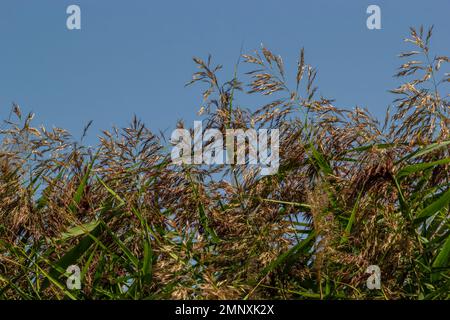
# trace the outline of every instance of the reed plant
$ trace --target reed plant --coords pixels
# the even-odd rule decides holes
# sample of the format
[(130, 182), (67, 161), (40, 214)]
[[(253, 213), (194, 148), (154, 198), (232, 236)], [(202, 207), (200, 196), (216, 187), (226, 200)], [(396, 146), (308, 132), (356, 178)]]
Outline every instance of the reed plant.
[[(415, 48), (400, 55), (404, 61), (397, 72), (400, 85), (391, 91), (395, 99), (383, 123), (363, 108), (337, 108), (331, 99), (317, 96), (316, 69), (307, 63), (304, 50), (300, 51), (297, 68), (292, 75), (284, 69), (282, 58), (266, 48), (244, 55), (232, 79), (220, 79), (220, 65), (214, 65), (211, 59), (193, 59), (198, 68), (189, 84), (203, 85), (203, 106), (200, 112), (205, 127), (219, 129), (276, 128), (280, 130), (280, 166), (276, 175), (260, 176), (256, 167), (247, 165), (179, 166), (171, 162), (169, 144), (162, 135), (155, 134), (135, 117), (127, 128), (103, 131), (96, 146), (90, 147), (75, 139), (64, 129), (33, 126), (33, 114), (24, 115), (16, 104), (1, 130), (0, 163), (0, 299), (450, 299), (450, 169), (450, 109), (448, 89), (449, 74), (444, 71), (449, 57), (431, 54), (432, 28), (426, 31), (422, 28), (411, 30), (407, 42)], [(381, 271), (381, 290), (369, 290), (366, 286), (366, 267), (377, 264)], [(66, 286), (67, 268), (75, 264), (81, 269), (81, 290), (71, 290)], [(240, 106), (237, 97), (243, 94), (256, 95), (255, 100), (266, 101), (262, 106), (247, 108)]]

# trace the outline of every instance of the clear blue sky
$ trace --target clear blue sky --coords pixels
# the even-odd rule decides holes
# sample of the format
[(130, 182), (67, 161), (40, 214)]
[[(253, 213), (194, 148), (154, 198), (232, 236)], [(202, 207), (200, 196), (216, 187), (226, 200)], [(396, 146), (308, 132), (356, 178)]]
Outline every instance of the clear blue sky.
[[(393, 97), (387, 91), (399, 83), (392, 76), (400, 63), (396, 55), (410, 47), (401, 41), (408, 33), (408, 26), (436, 25), (432, 45), (434, 52), (448, 55), (450, 50), (450, 1), (398, 0), (394, 1), (358, 0), (272, 1), (261, 0), (231, 1), (194, 0), (186, 1), (110, 0), (42, 0), (36, 1), (14, 0), (0, 0), (0, 114), (2, 118), (8, 115), (12, 101), (17, 102), (23, 110), (36, 112), (37, 122), (66, 128), (78, 138), (83, 127), (89, 120), (94, 120), (89, 139), (93, 138), (103, 129), (108, 129), (113, 124), (124, 126), (136, 114), (153, 129), (172, 129), (178, 119), (185, 119), (187, 125), (192, 125), (202, 100), (200, 87), (183, 87), (196, 69), (192, 61), (192, 56), (206, 57), (211, 52), (215, 61), (225, 66), (225, 74), (231, 74), (242, 45), (245, 53), (257, 48), (263, 43), (277, 53), (281, 54), (293, 78), (299, 49), (305, 47), (307, 61), (318, 68), (319, 94), (336, 99), (336, 104), (344, 107), (367, 106), (376, 116), (381, 116)], [(82, 31), (69, 31), (66, 27), (66, 7), (71, 4), (80, 5), (82, 12)], [(369, 4), (378, 4), (382, 11), (382, 30), (367, 30), (366, 25), (366, 9)]]

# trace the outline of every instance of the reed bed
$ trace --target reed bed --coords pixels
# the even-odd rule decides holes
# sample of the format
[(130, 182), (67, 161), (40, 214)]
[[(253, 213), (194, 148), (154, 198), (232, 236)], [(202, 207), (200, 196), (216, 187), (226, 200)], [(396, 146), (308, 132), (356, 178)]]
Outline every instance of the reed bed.
[[(24, 115), (16, 104), (1, 130), (0, 163), (0, 299), (450, 299), (450, 188), (450, 110), (448, 89), (449, 75), (444, 70), (449, 60), (447, 56), (432, 55), (429, 48), (432, 31), (422, 28), (412, 30), (407, 41), (414, 49), (401, 54), (402, 64), (396, 74), (401, 85), (393, 90), (393, 107), (382, 124), (363, 108), (337, 108), (331, 99), (317, 96), (316, 69), (307, 64), (304, 50), (300, 51), (297, 69), (291, 74), (285, 71), (282, 58), (265, 48), (243, 56), (238, 69), (246, 68), (250, 71), (227, 80), (220, 79), (220, 65), (214, 65), (211, 57), (193, 59), (198, 69), (189, 84), (202, 83), (203, 108), (199, 111), (205, 127), (220, 129), (276, 128), (280, 130), (280, 166), (277, 174), (262, 177), (254, 166), (236, 165), (211, 166), (175, 165), (170, 160), (170, 145), (162, 135), (153, 133), (135, 117), (128, 127), (101, 132), (97, 146), (88, 148), (62, 128), (33, 127), (33, 114)], [(381, 290), (369, 290), (366, 286), (366, 267), (377, 264), (381, 270)], [(236, 93), (263, 96), (267, 103), (251, 110), (239, 105)], [(66, 285), (67, 269), (72, 264), (81, 268), (81, 290), (70, 290)]]

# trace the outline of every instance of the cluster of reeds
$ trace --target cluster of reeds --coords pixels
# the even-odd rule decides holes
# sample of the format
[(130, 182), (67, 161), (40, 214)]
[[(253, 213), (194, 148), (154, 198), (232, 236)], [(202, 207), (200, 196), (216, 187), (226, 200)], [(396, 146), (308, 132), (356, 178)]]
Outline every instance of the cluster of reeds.
[[(411, 29), (410, 41), (417, 49), (400, 55), (415, 60), (404, 63), (396, 75), (405, 81), (393, 92), (396, 96), (393, 116), (388, 115), (382, 125), (363, 108), (348, 110), (335, 107), (332, 100), (316, 96), (316, 70), (305, 62), (305, 53), (301, 51), (293, 85), (289, 81), (281, 58), (265, 48), (243, 57), (243, 63), (252, 67), (242, 82), (236, 76), (223, 83), (218, 76), (219, 67), (195, 57), (198, 69), (191, 82), (207, 83), (201, 112), (206, 127), (219, 129), (276, 128), (280, 130), (280, 165), (277, 175), (260, 176), (254, 166), (176, 166), (171, 163), (169, 146), (162, 137), (154, 134), (135, 118), (127, 128), (103, 131), (97, 147), (87, 147), (76, 141), (64, 129), (32, 126), (33, 115), (22, 115), (19, 106), (13, 105), (14, 120), (9, 119), (1, 130), (0, 167), (0, 299), (286, 299), (310, 298), (321, 299), (424, 299), (450, 298), (450, 180), (450, 104), (445, 89), (450, 77), (440, 69), (450, 60), (444, 56), (431, 56), (429, 45), (432, 29), (427, 32)], [(245, 93), (260, 94), (271, 100), (255, 111), (239, 106), (235, 95)], [(366, 267), (377, 264), (381, 270), (381, 290), (369, 290), (366, 286)], [(72, 264), (81, 268), (81, 290), (71, 290), (66, 286), (67, 268)]]

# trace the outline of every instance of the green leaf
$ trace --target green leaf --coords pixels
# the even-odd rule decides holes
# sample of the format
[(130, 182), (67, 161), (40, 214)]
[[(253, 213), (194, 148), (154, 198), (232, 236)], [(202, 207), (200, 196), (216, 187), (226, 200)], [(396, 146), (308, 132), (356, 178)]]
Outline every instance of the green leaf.
[(86, 234), (87, 233), (91, 232), (93, 230), (98, 226), (99, 222), (100, 221), (94, 221), (87, 223), (71, 228), (65, 232), (61, 234), (61, 237), (57, 240), (67, 240), (71, 238)]
[(196, 182), (194, 182), (189, 172), (188, 171), (188, 175), (191, 186), (196, 199), (198, 204), (199, 218), (201, 224), (203, 228), (208, 235), (210, 235), (212, 243), (217, 244), (220, 240), (216, 233), (214, 229), (210, 227), (208, 216), (206, 214), (205, 208), (199, 196), (199, 193)]
[(150, 282), (152, 278), (153, 258), (153, 253), (150, 241), (146, 240), (144, 242), (144, 256), (143, 260), (142, 271), (145, 284), (146, 283), (150, 283)]
[(441, 193), (437, 200), (436, 200), (432, 203), (429, 205), (418, 214), (415, 220), (418, 222), (422, 221), (433, 215), (447, 206), (450, 202), (450, 188), (445, 192)]
[[(80, 257), (82, 257), (95, 241), (94, 239), (99, 236), (104, 229), (102, 224), (98, 224), (95, 228), (84, 237), (80, 241), (78, 244), (71, 249), (60, 259), (55, 263), (49, 272), (49, 277), (57, 279), (61, 276), (59, 269), (65, 270), (71, 265), (76, 263)], [(42, 285), (41, 290), (45, 290), (48, 286), (50, 282), (46, 281)]]
[(354, 205), (349, 219), (343, 235), (340, 242), (342, 244), (347, 242), (348, 240), (348, 236), (350, 235), (353, 224), (355, 220), (356, 214), (359, 204), (362, 193), (364, 190), (363, 188), (359, 193), (358, 197)]
[(81, 180), (80, 184), (77, 189), (74, 195), (72, 200), (72, 204), (69, 206), (70, 210), (74, 213), (76, 213), (77, 209), (77, 207), (79, 204), (82, 198), (84, 192), (87, 185), (88, 180), (92, 170), (93, 165), (98, 154), (98, 151), (97, 153), (89, 163), (87, 167), (87, 168), (86, 172)]
[[(385, 149), (393, 147), (397, 146), (395, 145), (397, 144), (389, 143), (382, 143), (378, 144), (372, 144), (364, 146), (358, 147), (352, 149), (346, 150), (343, 152), (342, 153), (343, 155), (354, 152), (359, 152), (366, 151), (373, 148), (380, 149)], [(343, 160), (345, 159), (341, 158), (339, 159)]]
[(112, 230), (103, 223), (104, 226), (109, 234), (121, 249), (122, 251), (131, 263), (137, 268), (139, 267), (139, 261), (133, 254), (120, 239), (116, 236)]
[(421, 156), (432, 152), (433, 151), (448, 145), (450, 145), (450, 140), (446, 141), (442, 141), (444, 142), (430, 144), (423, 148), (415, 151), (406, 156), (399, 160), (396, 164), (400, 163), (407, 160), (416, 158)]
[(285, 201), (272, 199), (262, 198), (258, 198), (254, 197), (253, 198), (261, 200), (259, 201), (264, 201), (273, 203), (291, 205), (297, 207), (305, 208), (306, 209), (310, 209), (311, 207), (310, 205), (302, 203)]
[[(449, 235), (439, 253), (435, 259), (432, 265), (433, 268), (438, 268), (436, 269), (445, 268), (449, 268), (450, 258), (450, 235)], [(433, 276), (433, 280), (436, 280), (440, 278), (440, 274), (434, 274)]]
[(96, 176), (98, 181), (104, 186), (107, 191), (119, 201), (119, 207), (125, 205), (125, 201), (113, 190), (106, 185), (106, 184), (100, 177)]
[(262, 274), (264, 276), (265, 276), (274, 270), (291, 257), (296, 256), (301, 252), (311, 240), (315, 239), (315, 235), (314, 232), (311, 232), (308, 237), (303, 240), (295, 245), (287, 251), (282, 254), (275, 260), (270, 263), (267, 267), (263, 269)]
[(442, 165), (445, 164), (450, 163), (450, 158), (446, 158), (444, 159), (443, 159), (431, 162), (425, 163), (416, 164), (407, 166), (401, 169), (397, 174), (398, 178), (402, 177), (418, 172), (420, 172), (438, 165)]
[(312, 150), (313, 156), (316, 161), (316, 162), (325, 175), (332, 175), (333, 171), (330, 165), (323, 155), (314, 147), (312, 143), (310, 143), (310, 149)]

